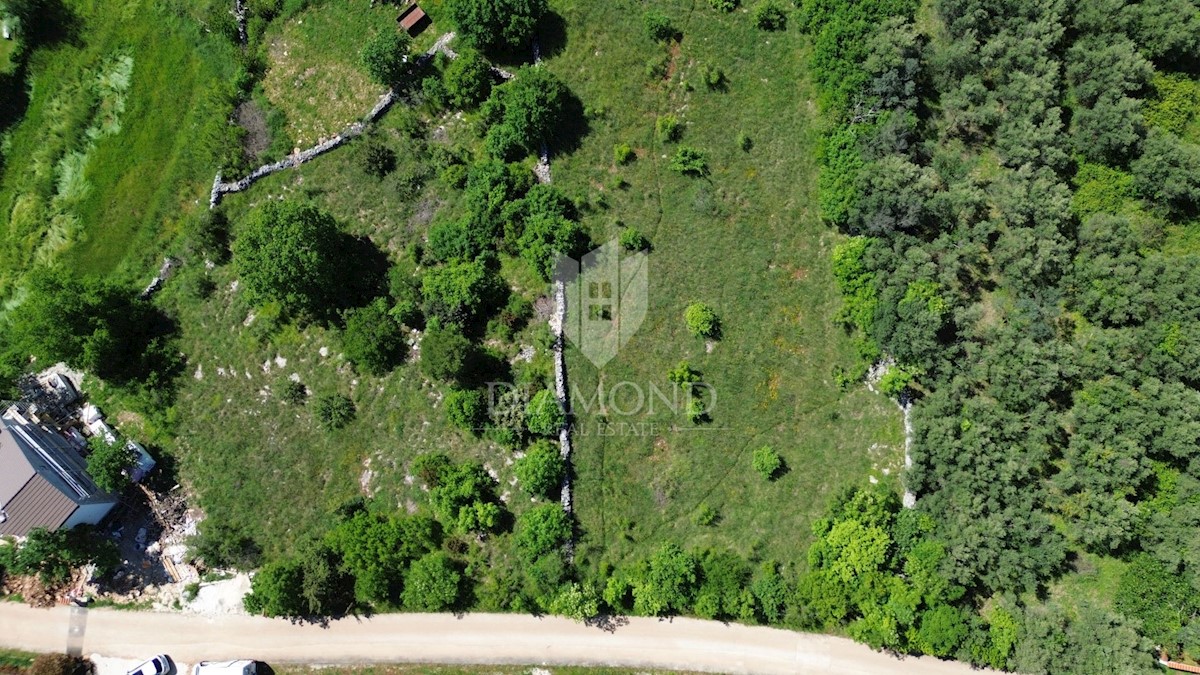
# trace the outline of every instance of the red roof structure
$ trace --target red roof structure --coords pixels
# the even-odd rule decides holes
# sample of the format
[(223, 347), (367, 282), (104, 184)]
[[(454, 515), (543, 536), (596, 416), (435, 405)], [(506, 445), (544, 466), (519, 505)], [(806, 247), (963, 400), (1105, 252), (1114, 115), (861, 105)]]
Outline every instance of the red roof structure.
[(430, 22), (425, 12), (420, 8), (418, 4), (414, 3), (405, 9), (397, 19), (400, 27), (406, 31), (409, 35), (414, 37), (424, 30), (424, 29)]

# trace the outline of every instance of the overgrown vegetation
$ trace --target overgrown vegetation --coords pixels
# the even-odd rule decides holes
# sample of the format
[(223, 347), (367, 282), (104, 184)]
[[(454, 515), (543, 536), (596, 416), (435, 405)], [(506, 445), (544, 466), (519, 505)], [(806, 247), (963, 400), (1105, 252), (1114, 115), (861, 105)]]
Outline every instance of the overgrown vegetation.
[[(879, 597), (820, 602), (833, 611), (822, 620), (876, 646), (963, 658), (978, 664), (1033, 673), (1151, 669), (1154, 643), (1182, 659), (1198, 653), (1187, 605), (1175, 594), (1197, 574), (1186, 561), (1183, 531), (1195, 526), (1187, 506), (1200, 436), (1193, 432), (1197, 395), (1188, 368), (1191, 253), (1167, 253), (1163, 232), (1192, 226), (1197, 201), (1192, 192), (1197, 146), (1177, 135), (1195, 112), (1179, 82), (1194, 82), (1194, 61), (1175, 50), (1195, 8), (1156, 2), (1070, 7), (1064, 3), (1012, 3), (988, 9), (974, 0), (942, 0), (915, 23), (916, 5), (904, 2), (846, 6), (807, 1), (801, 8), (802, 25), (815, 37), (814, 69), (825, 90), (825, 113), (836, 122), (826, 137), (821, 200), (824, 218), (856, 237), (835, 248), (832, 262), (845, 300), (840, 319), (862, 341), (860, 374), (882, 353), (897, 361), (879, 387), (914, 400), (914, 466), (905, 480), (918, 502), (911, 513), (851, 500), (809, 554), (815, 570), (800, 586), (812, 599), (830, 597), (822, 574), (855, 588), (879, 587)], [(1070, 595), (1055, 589), (1088, 585), (1070, 565), (1086, 556), (1114, 561), (1124, 572), (1117, 587)], [(936, 596), (908, 587), (918, 578), (913, 565), (935, 571)], [(877, 572), (891, 578), (883, 585), (869, 581)]]

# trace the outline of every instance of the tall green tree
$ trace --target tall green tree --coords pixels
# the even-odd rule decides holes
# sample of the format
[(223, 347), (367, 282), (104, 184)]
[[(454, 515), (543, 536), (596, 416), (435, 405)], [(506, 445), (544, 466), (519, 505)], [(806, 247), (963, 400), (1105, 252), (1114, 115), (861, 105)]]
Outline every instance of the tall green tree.
[(477, 48), (485, 50), (496, 50), (503, 49), (518, 50), (528, 48), (538, 23), (548, 10), (546, 0), (447, 0), (445, 9), (461, 35)]

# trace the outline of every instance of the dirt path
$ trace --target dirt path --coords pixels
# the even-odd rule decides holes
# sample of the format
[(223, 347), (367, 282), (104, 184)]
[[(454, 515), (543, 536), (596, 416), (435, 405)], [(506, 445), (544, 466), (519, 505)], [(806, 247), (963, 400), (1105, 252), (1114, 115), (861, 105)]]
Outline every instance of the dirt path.
[[(933, 675), (978, 672), (964, 664), (921, 658), (898, 660), (842, 638), (687, 619), (665, 621), (637, 617), (609, 632), (559, 618), (518, 615), (382, 615), (369, 619), (344, 619), (325, 628), (254, 617), (230, 616), (216, 619), (178, 614), (97, 609), (88, 611), (82, 632), (82, 653), (124, 658), (142, 658), (165, 652), (181, 663), (205, 659), (253, 658), (270, 663), (294, 662), (325, 663), (410, 662), (624, 666), (734, 673), (826, 673), (876, 675), (905, 672)], [(17, 603), (0, 603), (0, 646), (45, 651), (62, 651), (67, 643), (71, 609), (64, 607), (40, 611)]]

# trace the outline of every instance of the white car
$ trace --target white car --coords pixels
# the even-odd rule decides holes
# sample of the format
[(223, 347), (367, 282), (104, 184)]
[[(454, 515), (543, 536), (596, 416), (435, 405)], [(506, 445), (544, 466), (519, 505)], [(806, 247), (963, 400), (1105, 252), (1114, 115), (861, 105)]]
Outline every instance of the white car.
[(170, 657), (166, 655), (158, 655), (136, 667), (135, 669), (128, 671), (127, 675), (166, 675), (172, 671), (172, 663)]
[(257, 675), (257, 662), (250, 660), (235, 660), (222, 662), (203, 661), (193, 666), (191, 675)]

